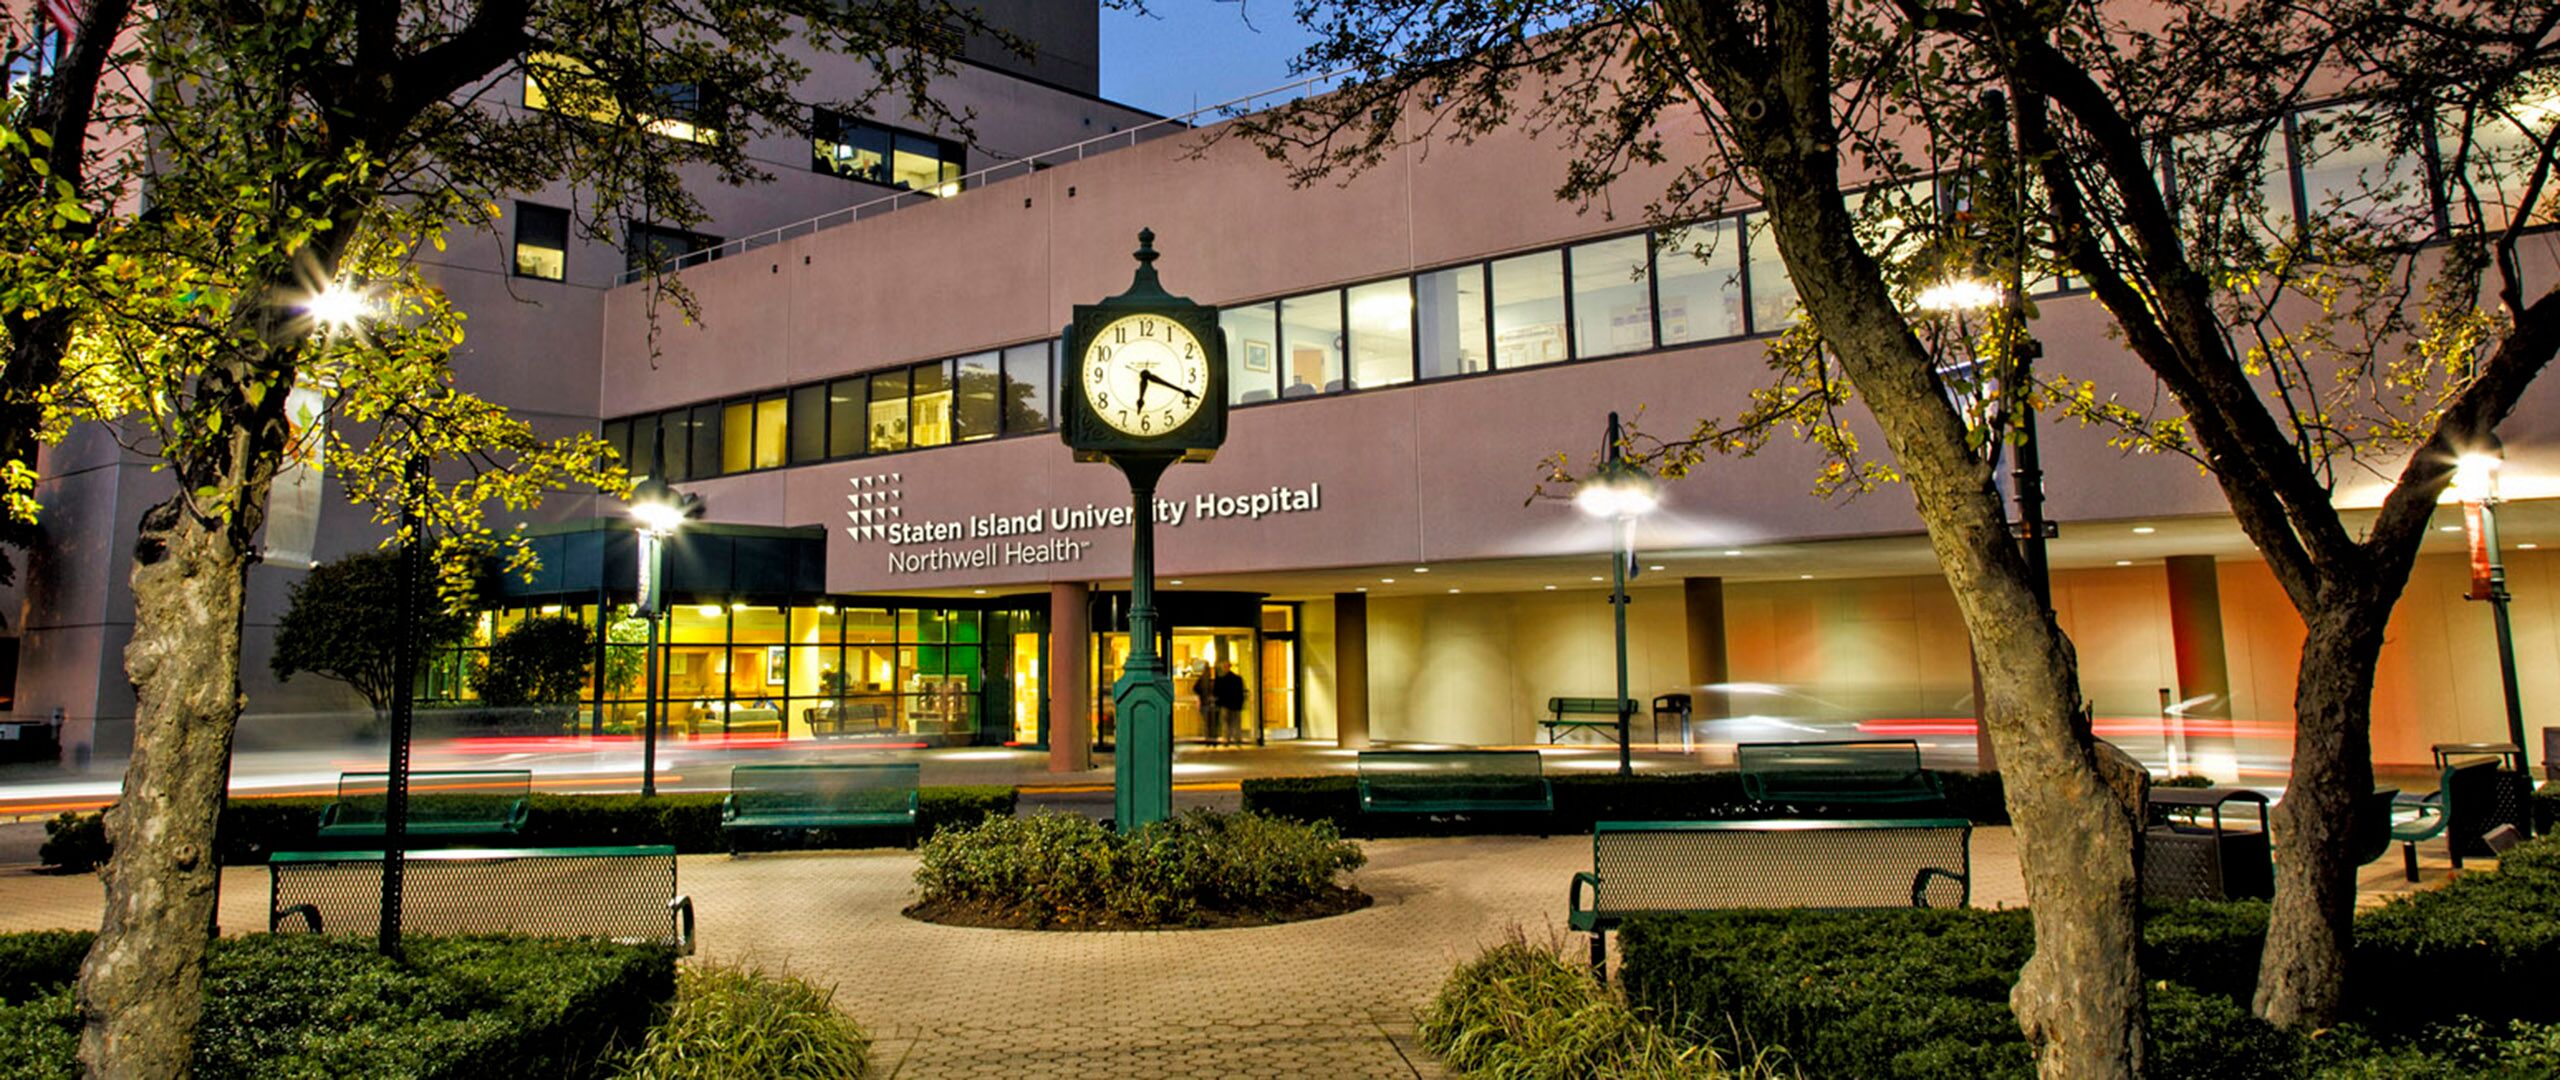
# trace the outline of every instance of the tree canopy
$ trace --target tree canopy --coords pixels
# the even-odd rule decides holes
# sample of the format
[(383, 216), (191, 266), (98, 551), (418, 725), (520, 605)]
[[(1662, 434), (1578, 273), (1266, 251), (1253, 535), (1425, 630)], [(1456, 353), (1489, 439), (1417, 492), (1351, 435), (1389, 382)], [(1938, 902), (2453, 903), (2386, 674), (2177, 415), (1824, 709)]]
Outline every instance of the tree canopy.
[[(315, 566), (291, 591), (289, 605), (276, 628), (270, 666), (280, 681), (306, 671), (350, 684), (378, 714), (387, 711), (397, 687), (394, 672), (403, 638), (397, 623), (400, 606), (400, 556), (393, 552), (364, 552)], [(432, 582), (420, 582), (415, 610), (428, 613), (407, 631), (426, 653), (460, 642), (468, 631), (471, 620), (440, 601)]]

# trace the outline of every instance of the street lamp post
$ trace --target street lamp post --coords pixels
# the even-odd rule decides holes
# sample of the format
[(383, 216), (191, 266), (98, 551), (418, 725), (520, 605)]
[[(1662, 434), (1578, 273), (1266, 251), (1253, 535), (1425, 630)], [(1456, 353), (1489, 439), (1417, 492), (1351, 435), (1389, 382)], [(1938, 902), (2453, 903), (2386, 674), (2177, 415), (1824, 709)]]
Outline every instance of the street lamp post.
[(1626, 584), (1635, 571), (1635, 521), (1659, 506), (1658, 494), (1649, 473), (1624, 458), (1622, 428), (1618, 412), (1609, 414), (1605, 462), (1595, 475), (1580, 484), (1573, 501), (1584, 513), (1611, 522), (1613, 530), (1612, 546), (1613, 580), (1611, 599), (1614, 611), (1617, 732), (1619, 751), (1618, 773), (1631, 776), (1631, 715), (1634, 707), (1629, 697)]
[(635, 614), (646, 622), (644, 666), (644, 727), (642, 796), (654, 797), (660, 695), (658, 641), (658, 626), (663, 608), (664, 543), (689, 519), (702, 515), (702, 500), (697, 496), (679, 492), (665, 481), (664, 428), (656, 431), (650, 474), (633, 487), (628, 510), (637, 527), (639, 546), (637, 557), (638, 592)]
[[(2500, 501), (2496, 480), (2503, 452), (2493, 436), (2486, 448), (2460, 456), (2452, 486), (2465, 511), (2472, 567), (2472, 587), (2465, 599), (2488, 601), (2491, 606), (2510, 742), (2517, 747), (2519, 771), (2524, 778), (2531, 776), (2509, 616), (2509, 593), (2498, 540), (2496, 511)], [(2531, 814), (2523, 815), (2519, 825), (2530, 835)]]

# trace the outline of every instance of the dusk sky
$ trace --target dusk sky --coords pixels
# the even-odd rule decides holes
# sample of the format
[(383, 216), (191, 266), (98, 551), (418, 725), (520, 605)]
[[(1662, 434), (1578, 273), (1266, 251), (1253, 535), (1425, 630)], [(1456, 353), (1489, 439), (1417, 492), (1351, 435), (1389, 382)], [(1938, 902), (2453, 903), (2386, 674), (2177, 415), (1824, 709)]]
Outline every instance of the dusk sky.
[(1311, 38), (1294, 20), (1289, 0), (1153, 0), (1151, 16), (1106, 8), (1101, 15), (1101, 85), (1103, 97), (1166, 115), (1178, 115), (1291, 82), (1288, 65)]

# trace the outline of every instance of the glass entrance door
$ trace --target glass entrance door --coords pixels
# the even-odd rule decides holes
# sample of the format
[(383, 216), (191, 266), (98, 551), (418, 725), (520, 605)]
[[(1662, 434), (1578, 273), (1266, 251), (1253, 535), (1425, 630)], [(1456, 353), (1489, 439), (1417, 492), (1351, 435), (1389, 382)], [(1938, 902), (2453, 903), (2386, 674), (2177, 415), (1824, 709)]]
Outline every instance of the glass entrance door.
[[(1174, 693), (1173, 736), (1178, 743), (1254, 741), (1263, 724), (1263, 673), (1253, 629), (1178, 627), (1167, 636), (1164, 653)], [(1094, 705), (1098, 741), (1115, 741), (1116, 723), (1109, 700), (1111, 688), (1119, 679), (1129, 652), (1127, 633), (1103, 633), (1096, 636)], [(1213, 687), (1217, 666), (1224, 663), (1245, 683), (1242, 716), (1220, 729), (1214, 705)]]

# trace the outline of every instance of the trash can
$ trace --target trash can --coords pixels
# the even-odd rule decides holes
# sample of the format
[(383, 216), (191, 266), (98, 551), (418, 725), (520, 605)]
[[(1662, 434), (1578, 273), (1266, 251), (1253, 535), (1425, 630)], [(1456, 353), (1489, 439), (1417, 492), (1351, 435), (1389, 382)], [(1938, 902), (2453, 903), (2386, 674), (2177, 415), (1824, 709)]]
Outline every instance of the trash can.
[(2560, 727), (2546, 727), (2542, 729), (2544, 748), (2543, 759), (2546, 779), (2560, 780), (2560, 758)]
[[(2274, 890), (2271, 844), (2265, 826), (2268, 799), (2257, 791), (2233, 788), (2153, 788), (2149, 799), (2150, 823), (2144, 834), (2142, 869), (2144, 898), (2158, 900), (2272, 898)], [(2231, 803), (2257, 803), (2258, 819), (2255, 828), (2225, 821), (2225, 807)]]
[(2494, 858), (2497, 854), (2482, 837), (2501, 825), (2512, 825), (2527, 836), (2534, 833), (2529, 819), (2533, 785), (2525, 769), (2522, 748), (2515, 743), (2445, 743), (2432, 746), (2435, 766), (2439, 771), (2482, 758), (2495, 759), (2499, 766), (2484, 791), (2451, 793), (2451, 813), (2444, 834), (2450, 847), (2461, 856)]
[(1652, 700), (1653, 741), (1659, 746), (1662, 742), (1662, 730), (1666, 720), (1677, 723), (1682, 749), (1687, 752), (1692, 746), (1689, 722), (1693, 708), (1692, 697), (1684, 692), (1659, 695)]

